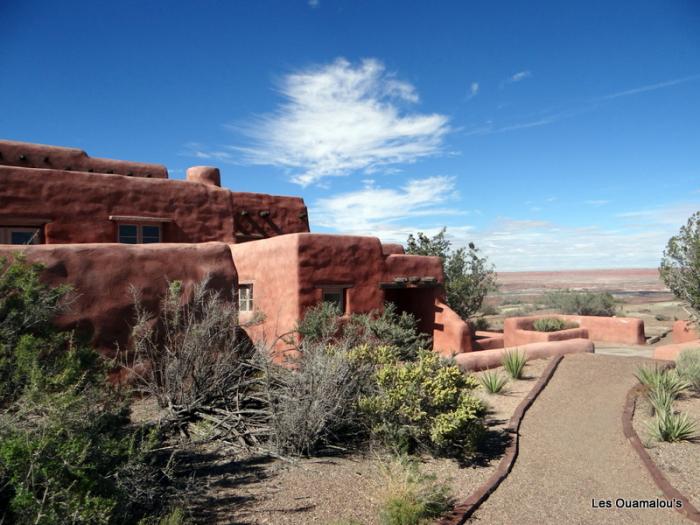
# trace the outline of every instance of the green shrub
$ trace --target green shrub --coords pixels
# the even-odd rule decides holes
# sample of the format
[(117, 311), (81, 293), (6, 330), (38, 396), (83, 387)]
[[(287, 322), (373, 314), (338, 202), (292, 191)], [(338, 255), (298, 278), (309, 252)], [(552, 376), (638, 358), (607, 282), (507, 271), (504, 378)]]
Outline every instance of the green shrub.
[(108, 385), (98, 356), (90, 349), (79, 344), (71, 333), (59, 333), (49, 322), (65, 292), (44, 286), (39, 281), (40, 265), (30, 265), (20, 258), (3, 269), (0, 279), (0, 323), (3, 335), (2, 350), (4, 379), (13, 388), (4, 390), (3, 402), (0, 406), (0, 523), (39, 524), (75, 523), (133, 523), (145, 516), (158, 516), (169, 499), (169, 484), (165, 458), (156, 452), (162, 441), (160, 429), (130, 426), (126, 402)]
[(415, 359), (418, 351), (431, 347), (430, 338), (417, 329), (417, 321), (412, 314), (405, 312), (398, 313), (395, 305), (388, 302), (380, 313), (376, 311), (365, 314), (353, 314), (346, 320), (340, 320), (337, 308), (329, 303), (322, 303), (307, 310), (304, 316), (297, 325), (296, 331), (302, 336), (302, 340), (312, 344), (340, 345), (349, 348), (366, 344), (385, 346), (391, 346), (398, 349), (402, 359)]
[(686, 225), (682, 226), (678, 234), (670, 238), (664, 251), (659, 270), (660, 275), (663, 281), (676, 297), (685, 303), (691, 310), (695, 319), (700, 318), (700, 210), (689, 217)]
[(499, 373), (494, 371), (487, 371), (482, 373), (479, 380), (483, 388), (492, 394), (497, 394), (501, 392), (507, 383), (507, 378), (503, 376)]
[(693, 349), (688, 349), (681, 352), (678, 358), (676, 368), (680, 377), (684, 379), (695, 392), (700, 393), (700, 348)]
[(489, 320), (483, 317), (479, 317), (471, 321), (473, 322), (473, 327), (475, 331), (487, 331), (490, 329), (490, 325)]
[(435, 476), (422, 473), (416, 461), (402, 456), (397, 462), (389, 467), (388, 478), (380, 512), (380, 524), (385, 525), (417, 525), (428, 523), (431, 518), (437, 518), (451, 508), (452, 499), (448, 485), (444, 483), (438, 483)]
[(681, 413), (673, 413), (671, 410), (666, 412), (657, 414), (648, 427), (651, 436), (658, 441), (675, 442), (686, 440), (692, 440), (696, 438), (696, 423), (689, 418), (687, 414)]
[(536, 319), (533, 323), (533, 328), (535, 331), (546, 332), (554, 332), (567, 329), (577, 328), (579, 324), (575, 323), (567, 322), (561, 319), (553, 317), (544, 318)]
[(673, 411), (673, 405), (674, 397), (672, 393), (665, 389), (658, 389), (650, 390), (647, 395), (651, 407), (654, 414), (665, 414)]
[(663, 314), (657, 314), (656, 313), (655, 318), (657, 321), (670, 321), (671, 319), (671, 317), (667, 315)]
[(491, 316), (500, 314), (498, 309), (495, 305), (491, 304), (483, 304), (480, 311), (481, 315), (486, 316)]
[(566, 314), (590, 316), (615, 316), (618, 310), (618, 305), (614, 297), (610, 293), (596, 292), (579, 292), (567, 290), (547, 292), (543, 297), (544, 304), (550, 308), (555, 309), (561, 313)]
[(471, 392), (479, 383), (474, 377), (464, 375), (457, 366), (443, 362), (436, 353), (421, 351), (415, 362), (385, 364), (376, 373), (378, 393), (360, 398), (359, 405), (369, 420), (373, 434), (390, 447), (406, 452), (422, 447), (441, 453), (459, 455), (472, 452), (483, 430), (483, 416), (486, 408)]
[(520, 379), (525, 365), (527, 361), (525, 354), (517, 350), (508, 350), (503, 355), (503, 366), (512, 379)]

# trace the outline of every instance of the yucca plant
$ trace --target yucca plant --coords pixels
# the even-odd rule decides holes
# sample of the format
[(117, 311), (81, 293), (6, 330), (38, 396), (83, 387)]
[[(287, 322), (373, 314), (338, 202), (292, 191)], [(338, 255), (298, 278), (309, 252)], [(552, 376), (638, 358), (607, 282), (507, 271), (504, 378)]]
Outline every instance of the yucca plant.
[(510, 376), (514, 379), (520, 379), (525, 365), (527, 361), (525, 354), (517, 350), (509, 350), (504, 353), (503, 358), (503, 365)]
[(675, 400), (681, 393), (689, 388), (690, 384), (681, 377), (676, 370), (662, 369), (658, 367), (653, 368), (645, 367), (639, 367), (636, 376), (639, 381), (648, 389), (648, 395), (653, 392), (657, 392), (662, 390), (666, 392)]
[(493, 371), (485, 371), (479, 378), (480, 383), (485, 390), (492, 394), (497, 394), (501, 392), (507, 383), (508, 379), (501, 374), (497, 372)]
[(673, 411), (672, 409), (672, 405), (674, 398), (672, 393), (662, 388), (657, 388), (648, 392), (647, 397), (652, 409), (652, 414), (665, 414)]
[(674, 413), (670, 410), (667, 412), (658, 414), (649, 425), (649, 431), (653, 438), (659, 441), (672, 442), (676, 442), (684, 440), (693, 440), (697, 438), (696, 431), (697, 426), (695, 422), (690, 419), (686, 413)]

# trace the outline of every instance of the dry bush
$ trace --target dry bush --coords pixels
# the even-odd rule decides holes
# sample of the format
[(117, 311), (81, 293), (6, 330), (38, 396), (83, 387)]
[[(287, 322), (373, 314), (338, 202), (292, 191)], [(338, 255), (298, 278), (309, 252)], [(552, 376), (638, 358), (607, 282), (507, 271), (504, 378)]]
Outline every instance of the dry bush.
[(268, 403), (272, 413), (270, 447), (279, 454), (311, 454), (324, 447), (350, 444), (365, 432), (357, 410), (357, 400), (371, 389), (373, 366), (353, 359), (344, 346), (329, 346), (316, 342), (303, 342), (299, 348), (301, 354), (291, 362), (291, 369), (268, 362), (266, 369)]
[(131, 358), (126, 366), (136, 380), (137, 389), (144, 394), (153, 396), (165, 413), (164, 424), (188, 437), (191, 423), (207, 422), (211, 425), (212, 437), (229, 440), (233, 445), (249, 448), (258, 448), (268, 433), (270, 416), (262, 390), (263, 378), (254, 348), (244, 335), (237, 321), (237, 310), (217, 292), (207, 288), (208, 278), (192, 287), (191, 297), (187, 297), (180, 283), (174, 281), (161, 302), (159, 315), (155, 316), (144, 308), (139, 298), (134, 296), (137, 319), (132, 331)]

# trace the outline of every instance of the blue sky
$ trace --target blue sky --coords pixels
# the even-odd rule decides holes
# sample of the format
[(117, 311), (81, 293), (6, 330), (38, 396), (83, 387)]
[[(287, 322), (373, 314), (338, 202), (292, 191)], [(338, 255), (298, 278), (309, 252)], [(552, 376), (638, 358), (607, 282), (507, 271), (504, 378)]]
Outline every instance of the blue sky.
[(326, 0), (143, 2), (3, 0), (0, 4), (0, 137), (11, 139), (78, 147), (92, 155), (167, 164), (173, 178), (183, 178), (187, 166), (205, 164), (221, 167), (224, 185), (234, 190), (303, 196), (310, 209), (312, 231), (378, 235), (386, 241), (403, 241), (411, 231), (437, 232), (443, 224), (457, 246), (474, 240), (501, 270), (540, 270), (578, 268), (656, 267), (666, 241), (700, 205), (700, 6), (695, 0), (450, 2)]

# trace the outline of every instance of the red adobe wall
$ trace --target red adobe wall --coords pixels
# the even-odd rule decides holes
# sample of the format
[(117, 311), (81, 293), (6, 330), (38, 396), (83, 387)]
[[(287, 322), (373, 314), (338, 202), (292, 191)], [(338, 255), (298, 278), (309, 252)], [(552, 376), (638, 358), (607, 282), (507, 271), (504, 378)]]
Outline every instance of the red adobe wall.
[(236, 193), (206, 183), (91, 173), (0, 166), (0, 223), (22, 224), (22, 220), (43, 219), (49, 221), (44, 228), (46, 244), (116, 242), (116, 224), (109, 216), (131, 216), (165, 218), (173, 221), (163, 225), (164, 242), (197, 242), (222, 241), (233, 243), (288, 233), (308, 231), (307, 211), (302, 199), (249, 193)]
[(162, 165), (89, 157), (85, 151), (79, 149), (13, 141), (0, 140), (0, 165), (34, 168), (114, 174), (118, 174), (133, 177), (158, 178), (168, 179), (168, 174), (166, 167)]
[[(504, 345), (508, 347), (542, 341), (551, 341), (578, 338), (589, 338), (593, 340), (626, 344), (646, 344), (643, 320), (633, 318), (565, 315), (545, 315), (541, 316), (517, 317), (509, 318), (504, 321)], [(548, 317), (553, 317), (578, 324), (578, 328), (570, 329), (549, 333), (532, 331), (532, 327), (535, 320)]]
[[(230, 247), (238, 274), (239, 283), (253, 283), (253, 302), (255, 311), (265, 313), (263, 322), (247, 327), (246, 331), (254, 341), (261, 341), (282, 350), (290, 347), (282, 342), (276, 342), (278, 337), (284, 335), (294, 328), (299, 317), (298, 235), (284, 235), (264, 240), (232, 245)], [(249, 323), (254, 317), (254, 313), (240, 312), (241, 323)]]
[(61, 328), (76, 328), (89, 336), (93, 346), (109, 357), (113, 357), (118, 344), (122, 349), (126, 346), (134, 317), (132, 296), (130, 289), (132, 285), (141, 292), (143, 305), (155, 312), (159, 301), (165, 292), (170, 281), (181, 280), (186, 290), (209, 274), (211, 288), (220, 291), (224, 298), (231, 299), (237, 277), (229, 248), (225, 243), (204, 243), (200, 244), (153, 244), (149, 245), (97, 244), (15, 246), (0, 245), (0, 258), (10, 258), (20, 252), (26, 254), (28, 261), (42, 263), (46, 267), (41, 278), (50, 285), (70, 284), (73, 290), (71, 309), (55, 321)]
[[(305, 310), (322, 301), (322, 287), (327, 286), (346, 286), (346, 314), (363, 313), (382, 308), (386, 300), (394, 300), (421, 319), (421, 329), (435, 338), (435, 348), (457, 352), (468, 351), (471, 338), (468, 325), (441, 303), (443, 275), (439, 258), (403, 255), (392, 249), (390, 256), (378, 239), (371, 237), (315, 234), (295, 234), (230, 246), (241, 283), (253, 282), (255, 308), (265, 313), (265, 322), (248, 330), (252, 339), (264, 338), (269, 344), (280, 335), (290, 332)], [(418, 278), (418, 283), (409, 283), (402, 289), (383, 289), (379, 283), (394, 283), (395, 278)], [(243, 321), (253, 318), (252, 314), (240, 314)]]
[(699, 339), (686, 341), (685, 342), (659, 346), (654, 349), (653, 358), (661, 360), (671, 360), (675, 361), (683, 350), (696, 349), (700, 349), (700, 337)]
[(697, 327), (684, 320), (679, 320), (674, 322), (672, 329), (672, 342), (678, 344), (700, 339), (700, 333)]
[[(594, 344), (591, 340), (578, 338), (561, 341), (556, 341), (532, 343), (518, 346), (517, 351), (523, 353), (528, 360), (546, 358), (573, 353), (594, 353)], [(463, 353), (455, 356), (456, 363), (463, 371), (477, 371), (502, 366), (504, 354), (513, 348), (502, 348)]]

